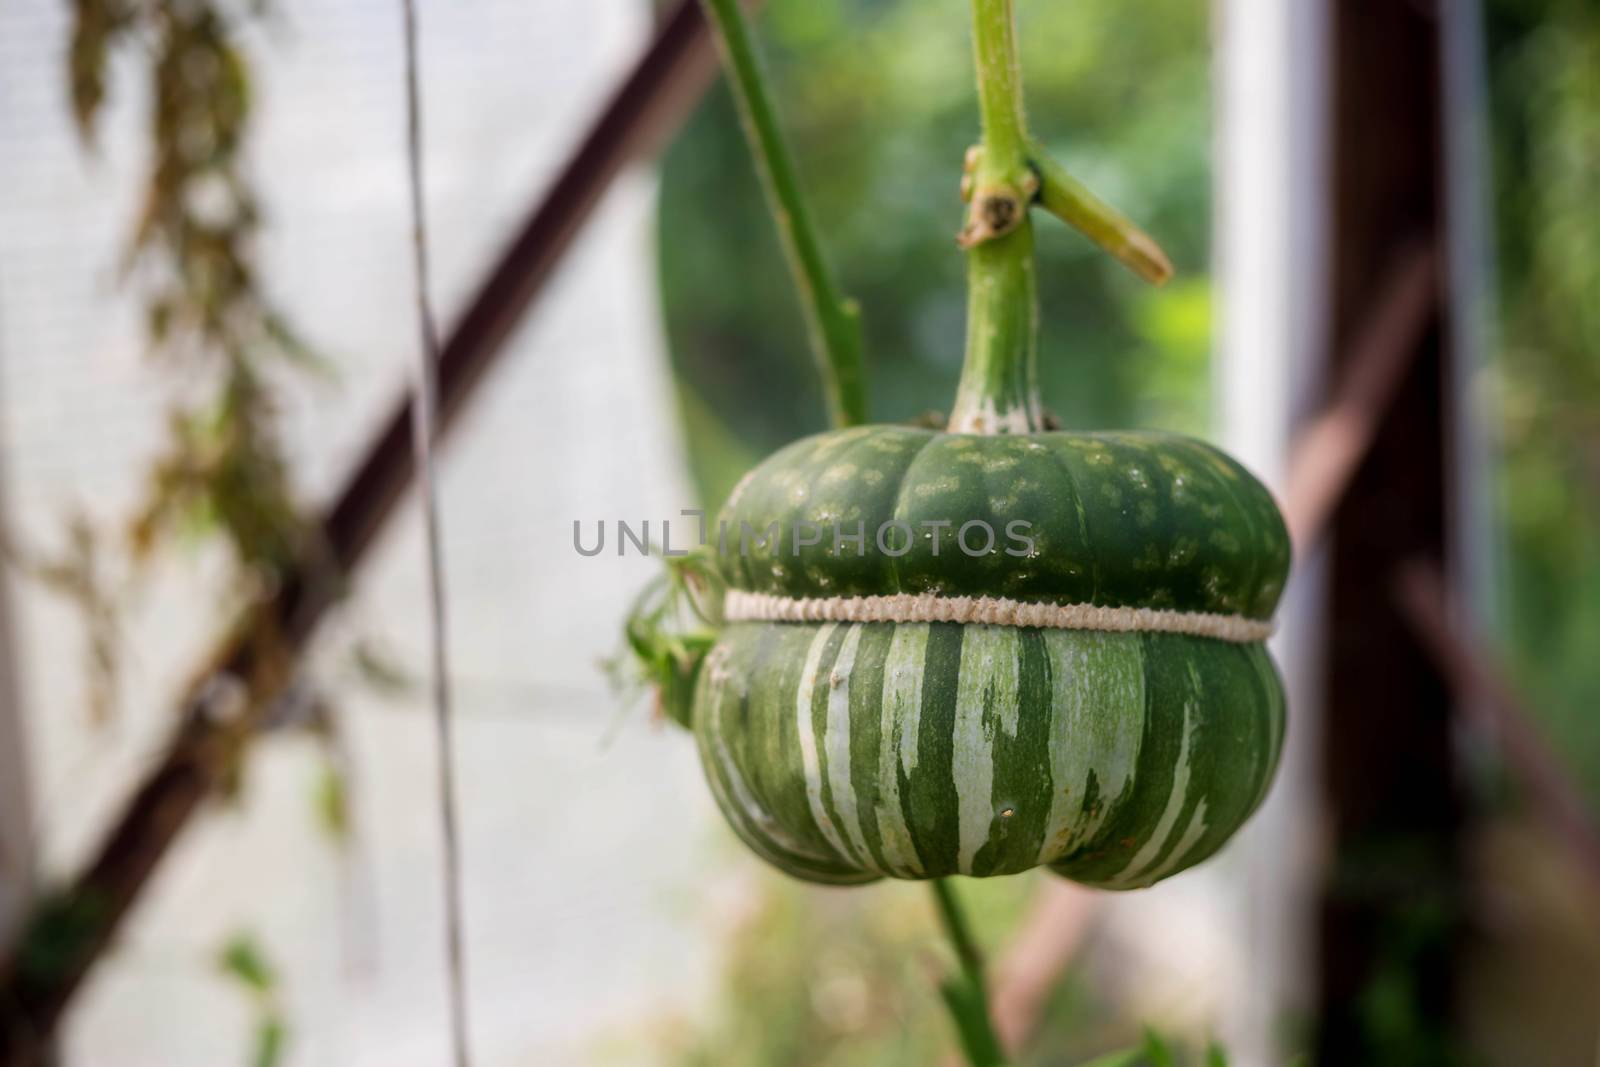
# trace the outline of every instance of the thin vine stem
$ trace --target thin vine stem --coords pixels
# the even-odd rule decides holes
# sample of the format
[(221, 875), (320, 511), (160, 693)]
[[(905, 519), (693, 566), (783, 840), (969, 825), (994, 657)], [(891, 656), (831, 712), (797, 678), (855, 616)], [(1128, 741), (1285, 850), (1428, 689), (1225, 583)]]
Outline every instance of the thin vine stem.
[(839, 427), (858, 425), (866, 421), (866, 398), (859, 307), (840, 294), (826, 259), (800, 185), (795, 163), (783, 135), (740, 0), (701, 0), (713, 26), (742, 122), (799, 296), (811, 347), (819, 368), (832, 422)]
[(960, 964), (961, 973), (948, 979), (941, 985), (941, 993), (955, 1025), (964, 1052), (971, 1067), (1004, 1067), (1005, 1057), (990, 1016), (987, 987), (981, 954), (973, 937), (963, 909), (949, 879), (935, 879), (929, 883), (941, 924)]
[(948, 879), (936, 879), (930, 882), (941, 923), (950, 941), (965, 975), (974, 985), (981, 989), (986, 988), (981, 955), (973, 938), (964, 911)]

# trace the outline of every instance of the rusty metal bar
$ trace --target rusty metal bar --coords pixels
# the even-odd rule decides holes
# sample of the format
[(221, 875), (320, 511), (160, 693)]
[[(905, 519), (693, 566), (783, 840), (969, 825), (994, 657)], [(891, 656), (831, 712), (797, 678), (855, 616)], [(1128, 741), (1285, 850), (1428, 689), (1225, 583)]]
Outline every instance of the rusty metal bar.
[(1305, 559), (1324, 534), (1355, 473), (1371, 449), (1375, 437), (1412, 362), (1438, 296), (1439, 273), (1436, 253), (1430, 244), (1419, 239), (1397, 254), (1379, 291), (1383, 295), (1366, 316), (1351, 345), (1338, 386), (1327, 406), (1296, 435), (1290, 455), (1284, 511), (1298, 558)]
[(1401, 566), (1394, 575), (1393, 592), (1399, 606), (1438, 670), (1455, 691), (1459, 707), (1492, 737), (1529, 795), (1538, 814), (1559, 835), (1570, 855), (1600, 889), (1600, 831), (1584, 798), (1561, 761), (1537, 729), (1534, 718), (1480, 641), (1465, 630), (1450, 598), (1443, 575), (1436, 563), (1414, 560)]

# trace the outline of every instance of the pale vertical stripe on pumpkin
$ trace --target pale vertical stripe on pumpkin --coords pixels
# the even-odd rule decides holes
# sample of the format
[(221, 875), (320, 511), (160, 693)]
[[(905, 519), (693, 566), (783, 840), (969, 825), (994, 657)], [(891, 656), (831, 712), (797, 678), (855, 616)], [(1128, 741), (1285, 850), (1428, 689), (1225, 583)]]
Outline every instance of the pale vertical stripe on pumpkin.
[(784, 856), (770, 847), (769, 843), (799, 859), (809, 859), (826, 866), (834, 865), (838, 860), (815, 852), (785, 832), (751, 793), (728, 748), (723, 734), (722, 709), (725, 687), (731, 676), (726, 664), (729, 657), (726, 646), (719, 646), (709, 654), (706, 664), (707, 710), (710, 719), (703, 734), (714, 763), (707, 776), (715, 797), (725, 813), (742, 823), (740, 836), (761, 858), (781, 867), (785, 866)]
[(1173, 779), (1164, 810), (1142, 845), (1124, 868), (1101, 883), (1109, 888), (1131, 888), (1148, 884), (1152, 879), (1147, 874), (1162, 853), (1163, 847), (1169, 839), (1186, 803), (1191, 774), (1190, 755), (1191, 745), (1196, 727), (1196, 705), (1203, 691), (1197, 669), (1191, 659), (1185, 666), (1193, 689), (1184, 696), (1182, 730)]
[(1196, 806), (1189, 823), (1177, 844), (1165, 858), (1152, 869), (1145, 872), (1140, 881), (1151, 884), (1187, 866), (1186, 858), (1204, 836), (1209, 827), (1205, 820), (1207, 809), (1207, 801), (1203, 797)]
[(898, 876), (922, 876), (923, 869), (907, 825), (899, 788), (899, 776), (902, 772), (909, 778), (917, 764), (916, 745), (921, 714), (924, 665), (930, 630), (930, 624), (911, 624), (896, 626), (884, 667), (879, 764), (879, 800), (876, 817), (886, 859)]
[[(696, 727), (717, 801), (735, 830), (765, 860), (800, 878), (836, 884), (867, 882), (884, 873), (907, 878), (964, 871), (981, 876), (1012, 871), (1038, 857), (1070, 877), (1110, 889), (1148, 885), (1209, 856), (1250, 812), (1270, 779), (1283, 726), (1281, 688), (1262, 647), (1222, 647), (1203, 639), (935, 624), (767, 624), (735, 624), (722, 637), (727, 652), (707, 662), (697, 697)], [(1029, 640), (1039, 641), (1044, 671), (1030, 668)], [(1002, 828), (1027, 835), (1000, 848)], [(1065, 853), (1050, 848), (1062, 836), (1073, 843)], [(999, 810), (1014, 805), (1014, 819), (1000, 822)], [(1172, 657), (1160, 671), (1150, 659), (1157, 654)], [(1153, 735), (1152, 713), (1164, 721)]]
[(781, 859), (766, 848), (764, 840), (747, 825), (740, 824), (749, 817), (741, 798), (730, 797), (732, 779), (739, 774), (722, 736), (721, 705), (726, 676), (721, 667), (728, 657), (726, 645), (719, 645), (710, 652), (703, 667), (700, 693), (697, 701), (703, 709), (703, 721), (697, 733), (700, 740), (707, 781), (720, 809), (741, 838), (763, 859), (782, 866)]
[(864, 866), (879, 873), (861, 827), (851, 768), (850, 749), (851, 737), (850, 680), (864, 627), (853, 623), (849, 628), (828, 677), (827, 709), (822, 748), (836, 826), (841, 826)]
[(971, 626), (964, 628), (960, 659), (953, 738), (952, 772), (958, 803), (958, 867), (961, 873), (972, 874), (974, 858), (988, 841), (994, 817), (994, 732), (1001, 727), (1015, 735), (1019, 700), (1019, 631), (1009, 627)]
[[(1056, 862), (1089, 843), (1131, 785), (1143, 737), (1146, 714), (1144, 648), (1139, 636), (1045, 630), (1043, 635), (1051, 673), (1053, 727), (1049, 750), (1052, 787), (1051, 812), (1039, 855), (1039, 863)], [(1090, 780), (1096, 787), (1096, 808), (1087, 809)]]
[(852, 856), (826, 809), (822, 794), (822, 778), (812, 709), (816, 679), (826, 647), (838, 624), (828, 623), (822, 625), (811, 642), (798, 684), (795, 705), (795, 713), (808, 805), (818, 829), (840, 857)]

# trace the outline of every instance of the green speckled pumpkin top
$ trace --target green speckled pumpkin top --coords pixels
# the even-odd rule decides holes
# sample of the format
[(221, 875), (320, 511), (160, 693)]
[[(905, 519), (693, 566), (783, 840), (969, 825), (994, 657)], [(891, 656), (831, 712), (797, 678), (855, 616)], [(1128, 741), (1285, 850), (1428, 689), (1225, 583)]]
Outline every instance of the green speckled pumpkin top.
[(1001, 597), (1031, 602), (1139, 607), (1271, 618), (1291, 563), (1288, 533), (1269, 492), (1239, 464), (1208, 444), (1180, 436), (1151, 433), (1040, 433), (1021, 436), (976, 436), (894, 426), (867, 426), (815, 435), (786, 447), (756, 468), (735, 490), (721, 514), (721, 569), (732, 588), (793, 597), (831, 597), (913, 593)]

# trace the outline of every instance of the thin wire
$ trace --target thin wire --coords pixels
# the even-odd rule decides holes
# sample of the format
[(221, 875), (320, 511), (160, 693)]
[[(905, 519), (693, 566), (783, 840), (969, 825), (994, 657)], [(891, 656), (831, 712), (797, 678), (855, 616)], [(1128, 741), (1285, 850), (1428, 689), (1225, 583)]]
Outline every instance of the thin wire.
[(410, 193), (417, 311), (420, 337), (412, 411), (412, 437), (425, 533), (429, 590), (432, 696), (437, 737), (437, 777), (443, 848), (443, 871), (449, 1003), (454, 1067), (470, 1067), (458, 827), (455, 796), (454, 753), (447, 647), (447, 631), (439, 514), (434, 476), (434, 450), (437, 404), (438, 333), (429, 295), (429, 271), (423, 190), (417, 23), (414, 0), (402, 0), (405, 58), (407, 159)]

